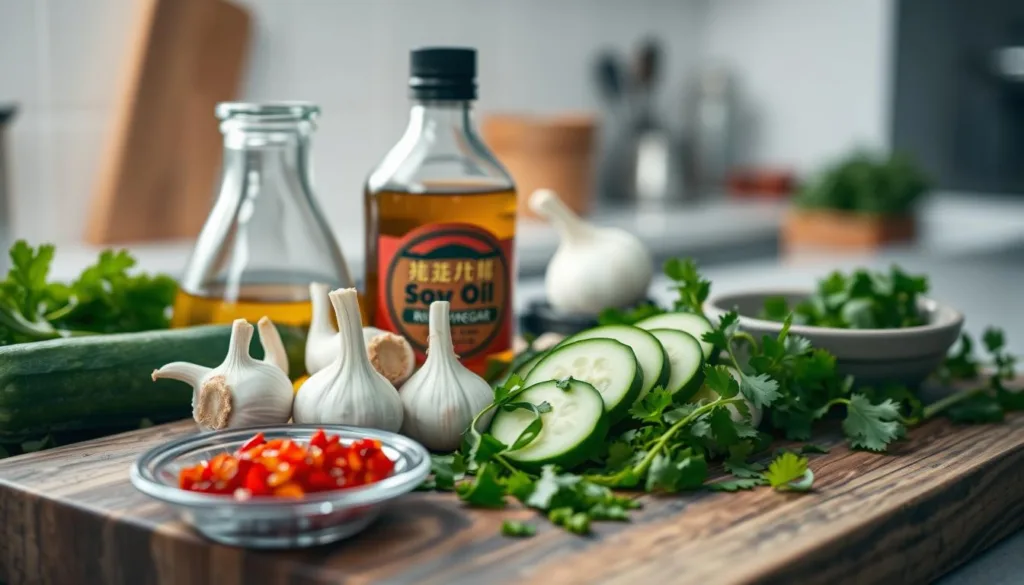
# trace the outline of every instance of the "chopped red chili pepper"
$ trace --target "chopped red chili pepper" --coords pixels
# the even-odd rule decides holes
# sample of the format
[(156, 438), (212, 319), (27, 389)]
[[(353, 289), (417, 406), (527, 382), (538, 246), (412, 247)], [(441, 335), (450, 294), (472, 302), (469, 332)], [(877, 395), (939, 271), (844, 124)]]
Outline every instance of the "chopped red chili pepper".
[(233, 494), (234, 499), (243, 500), (260, 496), (300, 498), (309, 493), (356, 487), (379, 481), (391, 475), (395, 463), (385, 454), (379, 441), (364, 439), (342, 444), (339, 435), (329, 435), (319, 428), (311, 437), (307, 445), (288, 439), (274, 439), (267, 441), (261, 432), (245, 442), (235, 453), (221, 453), (194, 466), (182, 469), (179, 474), (179, 487), (184, 490), (217, 494)]

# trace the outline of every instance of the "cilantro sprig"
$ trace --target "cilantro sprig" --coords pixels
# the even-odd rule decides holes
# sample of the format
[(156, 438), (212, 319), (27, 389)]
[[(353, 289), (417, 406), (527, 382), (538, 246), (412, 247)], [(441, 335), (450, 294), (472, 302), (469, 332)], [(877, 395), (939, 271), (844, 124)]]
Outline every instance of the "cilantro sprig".
[(108, 250), (101, 253), (95, 264), (87, 268), (71, 283), (49, 282), (48, 277), (55, 250), (54, 245), (44, 244), (34, 248), (20, 239), (10, 248), (11, 267), (5, 279), (0, 282), (0, 345), (5, 345), (74, 336), (110, 333), (132, 332), (166, 328), (170, 325), (168, 312), (174, 301), (178, 286), (171, 277), (164, 275), (132, 274), (136, 261), (126, 250)]
[[(978, 377), (981, 371), (993, 371), (984, 384), (927, 406), (909, 389), (894, 384), (875, 388), (855, 387), (853, 378), (838, 374), (835, 356), (790, 331), (793, 323), (806, 322), (812, 309), (827, 317), (861, 323), (874, 322), (911, 323), (917, 293), (927, 290), (927, 281), (895, 270), (885, 276), (857, 273), (852, 277), (831, 275), (816, 306), (806, 309), (773, 306), (782, 327), (777, 335), (757, 338), (741, 329), (736, 312), (726, 313), (702, 339), (714, 345), (714, 358), (704, 365), (702, 387), (685, 401), (657, 386), (631, 407), (628, 419), (616, 425), (587, 463), (568, 470), (549, 465), (537, 470), (519, 469), (507, 453), (527, 446), (543, 434), (544, 415), (552, 410), (548, 403), (533, 405), (518, 398), (524, 381), (513, 374), (495, 389), (494, 402), (474, 420), (458, 453), (433, 456), (433, 472), (424, 489), (453, 490), (468, 505), (501, 509), (513, 503), (535, 511), (560, 528), (575, 534), (589, 534), (595, 522), (628, 520), (629, 511), (640, 506), (638, 499), (617, 494), (614, 490), (666, 493), (699, 490), (728, 493), (765, 487), (780, 492), (810, 492), (815, 479), (806, 454), (827, 453), (828, 449), (814, 444), (782, 448), (769, 456), (775, 437), (806, 441), (822, 420), (834, 413), (851, 448), (882, 453), (907, 434), (907, 428), (941, 415), (965, 422), (1000, 420), (1006, 411), (1024, 408), (1024, 395), (1010, 390), (1006, 382), (1014, 377), (1014, 358), (1006, 352), (1002, 331), (987, 330), (980, 342), (991, 358), (985, 365), (974, 355), (975, 342), (966, 335), (940, 374), (947, 378)], [(670, 310), (700, 314), (711, 287), (691, 260), (672, 260), (664, 266), (678, 296)], [(494, 409), (527, 410), (533, 417), (512, 445), (505, 445), (478, 425), (483, 416)], [(603, 323), (630, 323), (667, 310), (648, 303), (626, 311), (607, 311), (600, 316)], [(511, 521), (503, 524), (502, 532), (511, 537), (531, 536), (536, 528), (531, 524)], [(729, 476), (709, 481), (720, 466)], [(865, 295), (874, 298), (870, 304), (861, 303)]]

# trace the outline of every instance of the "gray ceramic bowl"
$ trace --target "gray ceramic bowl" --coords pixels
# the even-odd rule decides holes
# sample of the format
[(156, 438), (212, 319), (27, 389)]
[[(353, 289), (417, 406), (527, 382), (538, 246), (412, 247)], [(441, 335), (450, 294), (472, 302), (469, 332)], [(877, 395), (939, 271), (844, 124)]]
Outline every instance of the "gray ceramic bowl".
[[(932, 299), (921, 299), (919, 308), (926, 319), (926, 325), (897, 329), (843, 329), (795, 325), (791, 327), (791, 332), (806, 338), (816, 347), (826, 349), (836, 356), (839, 373), (854, 375), (857, 385), (867, 385), (894, 382), (915, 386), (923, 381), (941, 365), (950, 348), (957, 340), (963, 324), (963, 314)], [(708, 299), (704, 306), (705, 313), (714, 324), (729, 310), (736, 310), (740, 317), (739, 326), (759, 339), (763, 335), (777, 335), (781, 328), (781, 323), (756, 318), (768, 297), (783, 296), (792, 305), (808, 296), (808, 291), (771, 289), (758, 291), (723, 294)]]

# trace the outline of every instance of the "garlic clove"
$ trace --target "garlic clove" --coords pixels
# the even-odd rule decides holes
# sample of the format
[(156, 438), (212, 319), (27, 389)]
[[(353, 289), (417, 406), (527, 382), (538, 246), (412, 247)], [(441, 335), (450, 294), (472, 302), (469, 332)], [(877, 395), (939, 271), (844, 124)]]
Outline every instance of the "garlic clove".
[(335, 311), (340, 330), (338, 337), (339, 352), (331, 364), (310, 376), (296, 395), (293, 416), (297, 424), (344, 424), (381, 429), (396, 432), (400, 429), (404, 413), (398, 392), (389, 380), (376, 370), (370, 362), (364, 337), (356, 290), (350, 288), (330, 292), (329, 297)]
[(312, 315), (305, 350), (305, 364), (307, 373), (313, 374), (329, 366), (335, 359), (338, 353), (339, 335), (331, 322), (330, 316), (331, 308), (329, 298), (330, 289), (328, 285), (314, 282), (309, 285), (310, 298), (312, 309)]
[(286, 376), (289, 374), (289, 363), (286, 351), (278, 330), (267, 316), (263, 316), (258, 321), (257, 326), (259, 333), (261, 344), (264, 350), (264, 362), (274, 365), (280, 368)]
[[(424, 365), (405, 382), (400, 395), (405, 412), (402, 433), (420, 442), (429, 449), (437, 451), (450, 451), (458, 448), (465, 432), (476, 415), (488, 407), (493, 400), (493, 391), (485, 380), (463, 366), (456, 356), (450, 330), (450, 304), (445, 301), (434, 301), (429, 308), (429, 351)], [(480, 421), (482, 428), (487, 428), (492, 412)]]
[(545, 288), (549, 304), (560, 312), (595, 315), (607, 307), (624, 307), (637, 303), (645, 298), (654, 274), (653, 260), (643, 241), (623, 229), (594, 226), (584, 221), (566, 207), (554, 192), (548, 189), (539, 189), (532, 194), (529, 203), (532, 209), (552, 224), (560, 235), (560, 243), (546, 270)]
[(203, 430), (218, 430), (226, 428), (262, 424), (284, 424), (291, 416), (293, 394), (291, 382), (279, 366), (253, 359), (248, 352), (254, 328), (242, 318), (233, 322), (228, 351), (222, 364), (213, 369), (183, 362), (170, 363), (153, 372), (152, 379), (168, 378), (186, 382), (193, 386), (193, 418)]
[[(307, 340), (305, 357), (307, 372), (311, 375), (329, 366), (338, 357), (341, 346), (340, 335), (334, 328), (331, 322), (329, 313), (330, 293), (329, 286), (319, 283), (311, 283), (310, 288), (313, 315)], [(402, 336), (373, 327), (363, 327), (362, 331), (367, 352), (371, 365), (397, 387), (406, 381), (415, 369), (415, 356), (411, 344)]]

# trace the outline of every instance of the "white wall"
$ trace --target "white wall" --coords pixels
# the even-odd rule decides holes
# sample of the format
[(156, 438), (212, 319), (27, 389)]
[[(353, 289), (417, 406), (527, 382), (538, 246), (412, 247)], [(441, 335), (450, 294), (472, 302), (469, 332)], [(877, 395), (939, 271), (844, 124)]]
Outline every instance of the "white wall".
[[(303, 99), (320, 103), (324, 112), (314, 147), (315, 176), (320, 200), (335, 230), (361, 230), (361, 185), (366, 174), (398, 136), (405, 122), (408, 49), (425, 44), (467, 44), (479, 48), (481, 109), (555, 110), (593, 108), (598, 102), (589, 66), (596, 50), (608, 45), (625, 51), (647, 33), (657, 34), (667, 45), (666, 65), (679, 81), (696, 55), (697, 0), (244, 0), (258, 22), (244, 98), (252, 100)], [(134, 0), (0, 0), (0, 99), (20, 102), (22, 110), (8, 138), (15, 237), (67, 242), (80, 240), (105, 134), (111, 116), (117, 70), (126, 47)]]
[(735, 70), (748, 100), (752, 103), (757, 124), (748, 148), (753, 163), (791, 166), (804, 173), (855, 146), (886, 149), (890, 147), (890, 107), (895, 0), (711, 0), (706, 4), (703, 19), (702, 58), (722, 62)]

